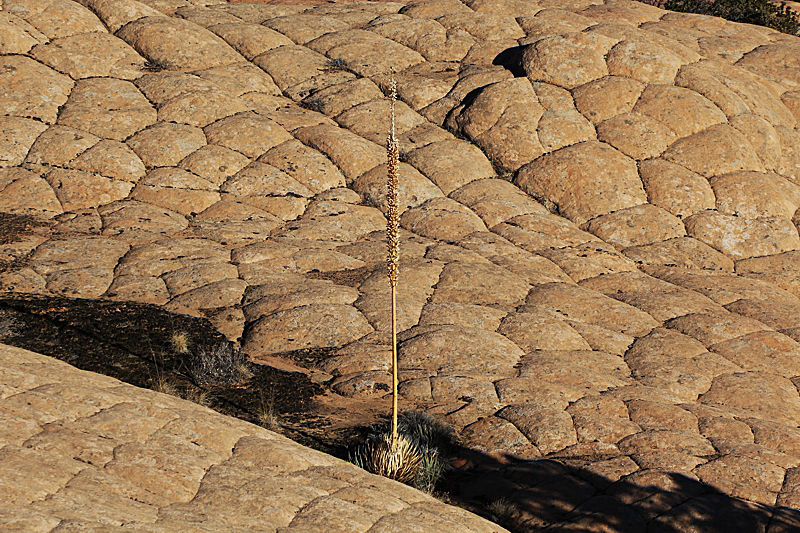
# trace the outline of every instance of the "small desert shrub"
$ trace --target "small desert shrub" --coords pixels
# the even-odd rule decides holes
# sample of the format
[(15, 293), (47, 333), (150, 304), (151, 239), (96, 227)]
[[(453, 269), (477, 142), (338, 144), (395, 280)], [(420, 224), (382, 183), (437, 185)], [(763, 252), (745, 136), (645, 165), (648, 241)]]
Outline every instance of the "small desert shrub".
[(142, 71), (149, 72), (159, 72), (165, 70), (169, 70), (169, 65), (167, 62), (158, 60), (147, 60), (141, 68)]
[(342, 71), (347, 70), (347, 65), (346, 61), (340, 58), (334, 59), (329, 59), (325, 62), (324, 69), (328, 72)]
[(186, 374), (196, 385), (226, 385), (236, 383), (252, 375), (249, 371), (247, 365), (247, 356), (231, 343), (221, 343), (209, 350), (201, 349), (190, 358), (186, 364)]
[(769, 0), (667, 0), (663, 7), (668, 10), (703, 14), (721, 17), (731, 21), (764, 26), (786, 33), (794, 35), (800, 31), (800, 16), (784, 4), (777, 5)]
[(304, 108), (319, 113), (323, 113), (325, 102), (318, 98), (313, 98), (309, 96), (299, 102), (299, 105)]
[(503, 527), (512, 530), (518, 526), (520, 514), (518, 506), (504, 497), (494, 501), (488, 505), (487, 510), (489, 511), (490, 517), (494, 522)]

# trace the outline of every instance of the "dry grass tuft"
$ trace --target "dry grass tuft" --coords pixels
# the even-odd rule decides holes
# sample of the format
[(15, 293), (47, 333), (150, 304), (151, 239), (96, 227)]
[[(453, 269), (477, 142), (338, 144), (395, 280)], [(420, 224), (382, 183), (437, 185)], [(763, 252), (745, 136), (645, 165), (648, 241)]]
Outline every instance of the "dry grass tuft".
[(190, 341), (187, 333), (183, 331), (173, 333), (170, 339), (170, 344), (172, 348), (176, 353), (181, 354), (185, 354), (189, 353), (190, 349)]
[(231, 343), (222, 343), (209, 350), (201, 349), (186, 363), (186, 374), (196, 385), (213, 385), (234, 384), (253, 376), (248, 367), (247, 355)]
[(152, 380), (152, 390), (165, 394), (177, 397), (181, 397), (180, 391), (175, 382), (167, 377), (163, 373), (159, 372), (155, 379)]
[(187, 400), (202, 406), (209, 407), (211, 404), (211, 400), (208, 391), (202, 389), (196, 388), (189, 388), (183, 393), (182, 397)]
[(275, 410), (274, 397), (272, 394), (266, 399), (262, 392), (260, 396), (260, 402), (254, 413), (260, 426), (275, 432), (280, 432), (282, 429), (280, 417)]
[(250, 368), (248, 364), (244, 362), (241, 362), (235, 366), (235, 371), (239, 376), (241, 380), (247, 380), (251, 379), (254, 375), (253, 371)]

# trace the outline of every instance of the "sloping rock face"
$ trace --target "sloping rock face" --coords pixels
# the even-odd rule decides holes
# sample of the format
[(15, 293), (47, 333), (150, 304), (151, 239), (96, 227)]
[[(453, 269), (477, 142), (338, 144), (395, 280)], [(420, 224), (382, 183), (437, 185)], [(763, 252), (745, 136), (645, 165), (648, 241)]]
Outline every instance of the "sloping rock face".
[(278, 434), (175, 397), (131, 386), (112, 378), (83, 371), (33, 352), (0, 345), (0, 366), (4, 375), (0, 397), (3, 425), (0, 435), (0, 487), (4, 496), (0, 511), (3, 529), (22, 532), (93, 531), (207, 532), (212, 531), (408, 531), (412, 522), (431, 531), (463, 531), (473, 533), (500, 533), (499, 526), (399, 483), (369, 473), (349, 463), (302, 446)]
[[(484, 502), (503, 497), (517, 505), (516, 527), (522, 531), (738, 531), (775, 533), (800, 529), (800, 235), (800, 39), (763, 28), (661, 9), (628, 0), (430, 0), (311, 6), (229, 4), (221, 0), (57, 1), (3, 0), (0, 31), (0, 212), (34, 216), (48, 223), (49, 231), (0, 242), (0, 291), (140, 301), (208, 318), (255, 361), (303, 347), (335, 350), (323, 367), (341, 383), (385, 380), (389, 314), (384, 259), (383, 141), (389, 126), (385, 93), (396, 70), (403, 206), (399, 292), (401, 387), (406, 401), (442, 418), (460, 431), (465, 446), (483, 454), (459, 497)], [(230, 531), (233, 523), (220, 507), (270, 506), (273, 531), (358, 531), (452, 530), (495, 531), (481, 521), (452, 527), (449, 511), (371, 478), (377, 491), (368, 495), (354, 470), (267, 433), (94, 376), (71, 373), (49, 360), (5, 349), (2, 390), (4, 484), (0, 521), (20, 520), (19, 531), (76, 531), (74, 509), (94, 506), (107, 475), (127, 480), (100, 520), (110, 532), (135, 515), (144, 530)], [(97, 459), (74, 460), (75, 423), (116, 408), (114, 423), (137, 433), (118, 437), (89, 431)], [(229, 423), (229, 439), (185, 450), (186, 428)], [(285, 499), (254, 504), (241, 495), (274, 491), (277, 483), (287, 485)], [(295, 475), (270, 462), (278, 453)], [(357, 270), (358, 282), (337, 282)]]

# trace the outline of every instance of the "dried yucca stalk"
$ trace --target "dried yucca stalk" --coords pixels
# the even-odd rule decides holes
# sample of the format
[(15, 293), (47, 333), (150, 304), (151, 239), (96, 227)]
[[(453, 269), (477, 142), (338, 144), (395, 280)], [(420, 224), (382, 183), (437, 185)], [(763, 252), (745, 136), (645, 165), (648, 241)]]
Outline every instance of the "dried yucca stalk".
[[(390, 102), (390, 115), (391, 123), (387, 143), (387, 262), (391, 296), (391, 331), (393, 384), (392, 393), (393, 401), (391, 431), (371, 435), (365, 442), (355, 448), (349, 457), (352, 462), (370, 472), (406, 483), (416, 482), (427, 458), (417, 439), (398, 432), (398, 370), (396, 296), (399, 266), (399, 185), (398, 181), (399, 159), (399, 151), (395, 131), (395, 104), (397, 97), (396, 84), (392, 70)], [(426, 478), (426, 487), (432, 487), (435, 482)]]
[(395, 102), (397, 98), (396, 83), (392, 69), (390, 101), (390, 130), (387, 142), (387, 239), (387, 264), (391, 295), (391, 331), (393, 383), (392, 394), (393, 401), (391, 435), (393, 448), (398, 444), (398, 367), (396, 321), (396, 289), (398, 277), (399, 261), (399, 200), (398, 196), (399, 190), (398, 176), (399, 162), (399, 151), (398, 144), (395, 134)]

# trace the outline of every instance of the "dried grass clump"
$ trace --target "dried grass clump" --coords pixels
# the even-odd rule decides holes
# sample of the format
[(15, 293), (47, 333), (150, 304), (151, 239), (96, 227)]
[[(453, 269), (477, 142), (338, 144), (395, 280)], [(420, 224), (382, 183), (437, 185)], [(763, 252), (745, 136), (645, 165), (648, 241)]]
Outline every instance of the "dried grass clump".
[(280, 417), (275, 408), (274, 395), (270, 394), (267, 398), (261, 391), (259, 399), (259, 404), (256, 408), (255, 413), (256, 418), (260, 426), (275, 432), (280, 432), (282, 428)]
[(190, 343), (189, 337), (187, 333), (183, 331), (173, 333), (170, 339), (170, 344), (172, 348), (176, 353), (181, 354), (185, 354), (189, 353)]
[(158, 373), (155, 379), (151, 379), (151, 389), (157, 392), (177, 397), (181, 397), (180, 390), (177, 386), (174, 381), (170, 379), (161, 372)]
[(231, 343), (222, 343), (209, 350), (201, 349), (194, 356), (190, 358), (186, 365), (186, 374), (196, 385), (221, 385), (237, 383), (251, 375), (247, 366), (247, 356)]
[(512, 530), (518, 527), (521, 513), (518, 505), (504, 497), (494, 501), (488, 505), (487, 509), (492, 520), (501, 526)]
[(208, 392), (202, 389), (192, 387), (187, 389), (181, 396), (184, 399), (203, 406), (208, 407), (211, 405), (211, 400), (210, 396)]

